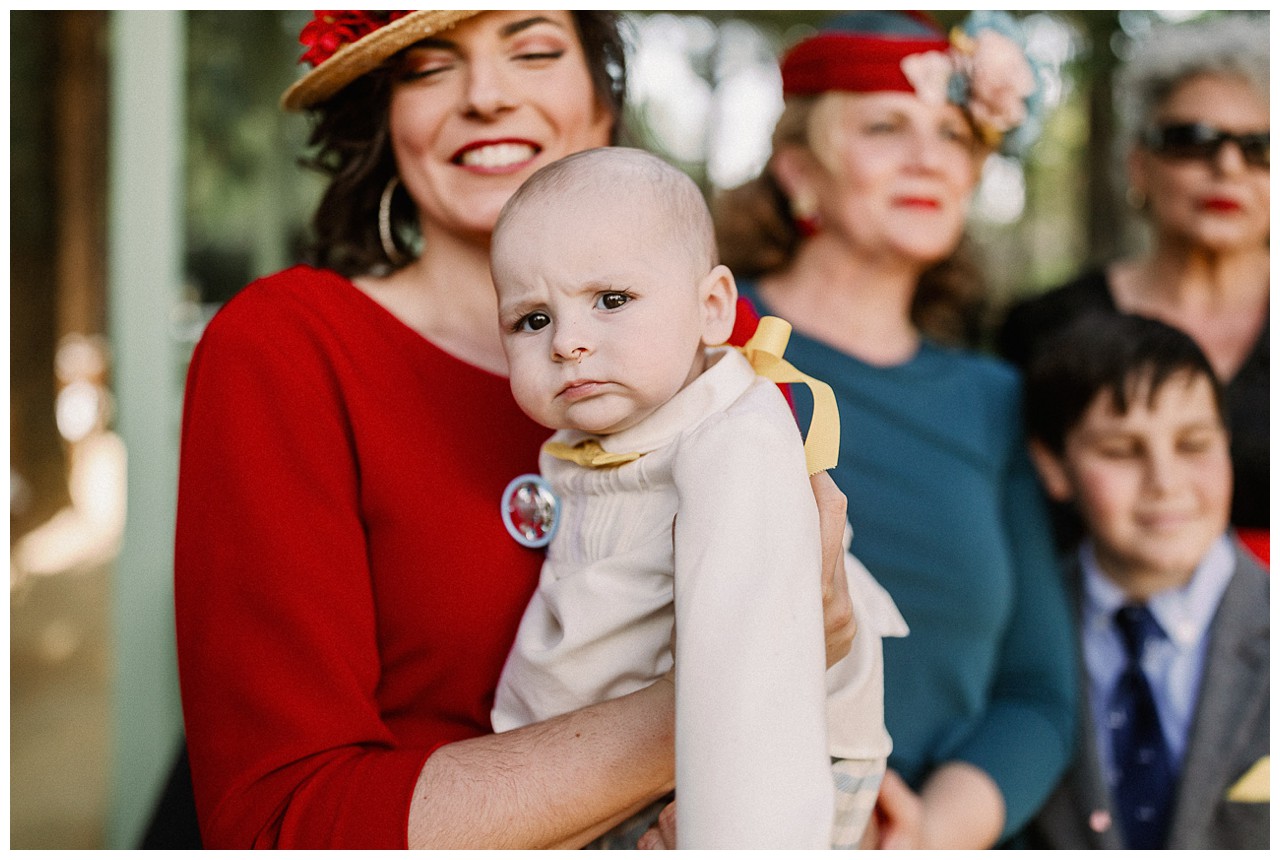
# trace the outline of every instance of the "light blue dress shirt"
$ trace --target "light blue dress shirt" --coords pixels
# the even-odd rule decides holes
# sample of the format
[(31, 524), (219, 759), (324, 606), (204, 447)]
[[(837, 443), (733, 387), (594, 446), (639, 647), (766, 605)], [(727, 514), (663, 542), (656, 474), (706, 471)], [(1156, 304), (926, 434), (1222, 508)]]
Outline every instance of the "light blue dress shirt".
[[(1159, 592), (1146, 603), (1166, 637), (1148, 643), (1141, 662), (1153, 691), (1161, 726), (1176, 768), (1181, 767), (1201, 683), (1208, 646), (1208, 630), (1235, 568), (1235, 556), (1230, 539), (1225, 535), (1213, 543), (1184, 587)], [(1128, 659), (1114, 620), (1115, 611), (1130, 601), (1124, 591), (1101, 571), (1091, 541), (1086, 541), (1078, 552), (1084, 576), (1084, 594), (1081, 622), (1082, 645), (1089, 684), (1089, 698), (1099, 755), (1110, 785), (1114, 785), (1110, 738), (1110, 697)]]

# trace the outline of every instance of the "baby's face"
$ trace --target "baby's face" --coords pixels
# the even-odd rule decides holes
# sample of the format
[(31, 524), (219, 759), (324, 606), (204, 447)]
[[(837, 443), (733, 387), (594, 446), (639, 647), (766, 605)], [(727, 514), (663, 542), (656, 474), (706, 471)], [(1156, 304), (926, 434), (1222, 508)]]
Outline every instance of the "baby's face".
[(1212, 542), (1224, 532), (1228, 519), (1232, 481), (1227, 435), (1216, 409), (1209, 381), (1184, 374), (1167, 379), (1149, 404), (1145, 386), (1130, 401), (1127, 414), (1118, 414), (1109, 393), (1100, 393), (1066, 439), (1065, 464), (1078, 506), (1094, 539), (1097, 556), (1107, 574), (1139, 597), (1184, 584)]
[(550, 428), (568, 428), (602, 436), (630, 428), (656, 410), (704, 370), (704, 310), (698, 283), (707, 275), (652, 217), (621, 216), (620, 208), (606, 200), (586, 199), (523, 211), (495, 241), (492, 257), (503, 344), (509, 365), (511, 387), (518, 404), (531, 418)]

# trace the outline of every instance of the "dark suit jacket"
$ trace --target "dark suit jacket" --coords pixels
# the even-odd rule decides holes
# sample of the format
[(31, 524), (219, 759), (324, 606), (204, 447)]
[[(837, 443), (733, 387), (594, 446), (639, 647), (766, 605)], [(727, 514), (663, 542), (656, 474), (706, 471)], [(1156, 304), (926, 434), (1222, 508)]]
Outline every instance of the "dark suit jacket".
[[(1168, 849), (1269, 849), (1269, 803), (1229, 802), (1227, 792), (1259, 759), (1269, 754), (1269, 575), (1241, 549), (1237, 548), (1237, 566), (1209, 629), (1210, 642), (1198, 701), (1177, 789)], [(1082, 684), (1080, 730), (1077, 758), (1026, 832), (1027, 847), (1066, 849), (1117, 849), (1125, 847), (1100, 764), (1086, 684)], [(1077, 562), (1072, 561), (1069, 573), (1078, 608), (1082, 576)]]

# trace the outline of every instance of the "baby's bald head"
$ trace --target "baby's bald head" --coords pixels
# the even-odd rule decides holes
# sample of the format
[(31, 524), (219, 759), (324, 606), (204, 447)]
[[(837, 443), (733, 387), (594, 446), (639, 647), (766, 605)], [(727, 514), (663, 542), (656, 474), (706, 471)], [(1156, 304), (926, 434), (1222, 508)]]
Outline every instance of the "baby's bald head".
[(698, 278), (713, 268), (718, 261), (713, 223), (705, 201), (696, 184), (683, 172), (650, 153), (634, 148), (610, 147), (579, 152), (542, 167), (521, 186), (504, 207), (494, 229), (494, 256), (499, 256), (504, 237), (512, 231), (538, 230), (541, 213), (572, 207), (602, 216), (617, 215), (633, 231), (619, 240), (646, 240), (634, 233), (648, 225), (660, 232), (653, 239), (668, 243), (671, 253), (685, 253)]

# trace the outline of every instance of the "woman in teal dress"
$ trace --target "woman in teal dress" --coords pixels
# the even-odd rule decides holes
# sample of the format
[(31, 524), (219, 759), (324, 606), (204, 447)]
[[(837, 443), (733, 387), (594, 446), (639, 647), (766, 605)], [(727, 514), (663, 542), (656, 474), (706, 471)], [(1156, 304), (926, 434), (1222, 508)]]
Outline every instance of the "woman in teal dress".
[(838, 397), (843, 433), (835, 481), (848, 497), (854, 552), (894, 597), (911, 629), (909, 637), (885, 641), (885, 709), (894, 747), (868, 848), (986, 848), (1015, 834), (1045, 798), (1070, 758), (1073, 723), (1073, 657), (1068, 611), (1056, 571), (1046, 511), (1022, 443), (1018, 375), (999, 360), (943, 345), (937, 335), (964, 323), (959, 308), (969, 286), (955, 252), (961, 242), (968, 205), (986, 155), (1024, 135), (1036, 80), (1007, 17), (988, 14), (948, 40), (929, 19), (911, 12), (859, 12), (842, 15), (788, 52), (781, 66), (787, 105), (775, 131), (773, 155), (762, 177), (721, 197), (717, 209), (724, 261), (746, 281), (743, 290), (761, 313), (777, 314), (795, 326), (786, 355), (799, 369), (831, 383)]

